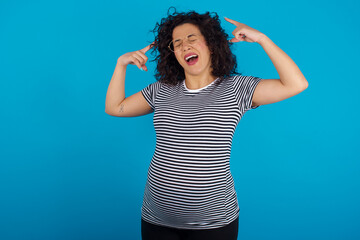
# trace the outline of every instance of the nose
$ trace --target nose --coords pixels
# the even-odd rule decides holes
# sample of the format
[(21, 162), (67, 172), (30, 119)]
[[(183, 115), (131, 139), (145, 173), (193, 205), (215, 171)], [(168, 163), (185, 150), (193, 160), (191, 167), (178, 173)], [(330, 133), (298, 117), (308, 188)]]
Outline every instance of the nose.
[(189, 50), (191, 45), (186, 41), (182, 43), (183, 52), (184, 51)]

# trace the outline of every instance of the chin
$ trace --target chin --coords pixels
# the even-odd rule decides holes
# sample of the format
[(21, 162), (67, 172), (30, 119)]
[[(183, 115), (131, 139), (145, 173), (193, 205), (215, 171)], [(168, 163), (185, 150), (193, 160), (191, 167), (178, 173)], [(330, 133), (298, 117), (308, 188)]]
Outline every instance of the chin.
[(186, 66), (186, 68), (184, 68), (184, 71), (189, 74), (196, 75), (197, 75), (203, 72), (205, 70), (199, 66)]
[(191, 70), (189, 71), (185, 71), (186, 74), (193, 75), (199, 75), (203, 72), (200, 70)]

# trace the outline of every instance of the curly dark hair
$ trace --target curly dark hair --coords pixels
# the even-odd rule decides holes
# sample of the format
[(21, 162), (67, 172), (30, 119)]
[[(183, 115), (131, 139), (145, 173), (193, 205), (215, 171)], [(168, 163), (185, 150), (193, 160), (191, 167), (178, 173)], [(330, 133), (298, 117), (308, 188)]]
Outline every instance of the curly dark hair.
[[(200, 14), (194, 11), (184, 12), (176, 12), (175, 7), (169, 7), (166, 18), (162, 18), (160, 23), (156, 23), (155, 28), (150, 32), (153, 32), (155, 36), (155, 40), (153, 44), (152, 53), (153, 55), (155, 52), (156, 57), (153, 61), (157, 63), (155, 74), (155, 78), (159, 81), (172, 85), (176, 85), (180, 81), (185, 80), (185, 75), (183, 67), (178, 62), (173, 52), (169, 50), (168, 46), (172, 39), (172, 35), (174, 28), (185, 23), (190, 23), (196, 25), (205, 39), (210, 52), (212, 52), (211, 57), (212, 76), (213, 75), (219, 78), (218, 84), (225, 78), (234, 74), (238, 74), (236, 70), (237, 66), (236, 57), (231, 51), (229, 47), (233, 44), (227, 40), (228, 35), (221, 26), (217, 13), (213, 12), (214, 13), (207, 12), (203, 14)], [(170, 15), (170, 9), (174, 8), (174, 12)], [(156, 55), (157, 51), (159, 54)]]

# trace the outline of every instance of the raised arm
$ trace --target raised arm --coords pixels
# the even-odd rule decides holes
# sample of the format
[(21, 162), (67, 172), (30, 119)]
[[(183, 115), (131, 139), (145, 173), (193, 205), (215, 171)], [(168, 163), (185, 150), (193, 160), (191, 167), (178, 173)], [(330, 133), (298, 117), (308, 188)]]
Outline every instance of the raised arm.
[(144, 97), (140, 91), (126, 98), (125, 97), (125, 83), (126, 69), (129, 64), (135, 65), (141, 70), (147, 71), (146, 63), (148, 59), (145, 53), (153, 46), (151, 44), (140, 50), (124, 54), (118, 58), (114, 73), (109, 84), (106, 97), (105, 112), (110, 115), (120, 117), (132, 117), (144, 115), (152, 112), (153, 111), (150, 106), (146, 101)]
[(308, 83), (304, 76), (293, 60), (264, 34), (244, 24), (228, 18), (225, 18), (225, 20), (235, 25), (236, 29), (232, 33), (235, 37), (229, 41), (234, 42), (256, 42), (260, 44), (268, 55), (273, 63), (279, 75), (280, 79), (262, 79), (258, 84), (254, 92), (252, 100), (252, 106), (264, 105), (278, 102), (291, 97), (303, 91), (308, 87)]

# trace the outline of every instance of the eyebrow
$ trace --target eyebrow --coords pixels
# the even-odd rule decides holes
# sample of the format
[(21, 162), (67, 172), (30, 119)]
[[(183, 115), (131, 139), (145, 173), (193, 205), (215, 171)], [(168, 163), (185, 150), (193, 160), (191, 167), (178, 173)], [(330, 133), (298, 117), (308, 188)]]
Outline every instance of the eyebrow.
[[(186, 37), (189, 38), (190, 36), (197, 35), (196, 33), (195, 33), (191, 33), (193, 34), (190, 34)], [(174, 40), (174, 42), (176, 42), (180, 40), (181, 39), (178, 39)]]

